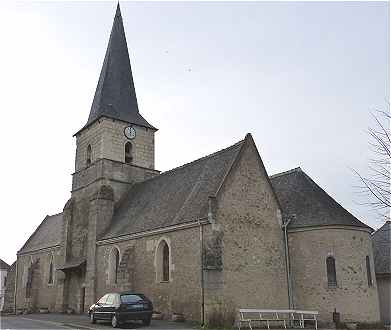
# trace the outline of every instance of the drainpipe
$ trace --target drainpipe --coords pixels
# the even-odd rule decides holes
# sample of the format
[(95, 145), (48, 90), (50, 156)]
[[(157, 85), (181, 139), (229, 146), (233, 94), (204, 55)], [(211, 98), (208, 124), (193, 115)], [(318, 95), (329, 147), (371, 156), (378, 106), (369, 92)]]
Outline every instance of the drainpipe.
[(201, 265), (200, 265), (201, 285), (201, 326), (205, 326), (204, 325), (205, 318), (204, 320), (205, 312), (205, 308), (204, 289), (204, 266), (203, 268), (204, 262), (204, 255), (203, 250), (204, 242), (203, 244), (204, 238), (203, 226), (199, 219), (199, 224), (200, 244), (200, 259)]
[(17, 290), (18, 274), (18, 256), (17, 258), (15, 268), (15, 277), (14, 294), (14, 310), (15, 314), (17, 314), (16, 305), (17, 305), (16, 301), (17, 297)]
[(288, 218), (287, 221), (283, 222), (283, 225), (282, 225), (284, 233), (285, 251), (285, 255), (286, 271), (287, 275), (288, 293), (288, 297), (289, 309), (291, 309), (295, 306), (293, 306), (292, 287), (290, 269), (290, 258), (289, 254), (288, 237), (287, 228), (292, 219), (293, 218)]

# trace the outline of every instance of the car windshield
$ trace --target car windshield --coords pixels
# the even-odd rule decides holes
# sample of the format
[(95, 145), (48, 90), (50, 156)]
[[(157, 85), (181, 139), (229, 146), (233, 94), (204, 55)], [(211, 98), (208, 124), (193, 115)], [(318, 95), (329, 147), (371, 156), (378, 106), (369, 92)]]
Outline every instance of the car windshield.
[(143, 295), (129, 294), (124, 294), (126, 295), (121, 295), (121, 302), (124, 303), (136, 303), (140, 301), (144, 300), (144, 296)]

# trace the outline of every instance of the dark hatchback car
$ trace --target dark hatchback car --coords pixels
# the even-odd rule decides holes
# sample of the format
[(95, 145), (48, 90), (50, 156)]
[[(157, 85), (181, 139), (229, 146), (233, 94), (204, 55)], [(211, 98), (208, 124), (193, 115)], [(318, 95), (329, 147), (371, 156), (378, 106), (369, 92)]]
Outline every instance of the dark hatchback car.
[(106, 294), (90, 307), (89, 314), (91, 322), (94, 323), (98, 320), (102, 320), (111, 321), (111, 323), (114, 328), (128, 321), (135, 320), (141, 320), (145, 326), (150, 324), (153, 310), (152, 302), (142, 294), (130, 292), (123, 292), (121, 293), (110, 293)]

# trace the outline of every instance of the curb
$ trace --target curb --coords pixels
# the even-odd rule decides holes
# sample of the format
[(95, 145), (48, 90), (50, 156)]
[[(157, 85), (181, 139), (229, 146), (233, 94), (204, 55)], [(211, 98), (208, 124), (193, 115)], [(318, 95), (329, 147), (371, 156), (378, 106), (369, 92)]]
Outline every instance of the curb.
[(39, 322), (66, 328), (79, 329), (95, 330), (98, 328), (94, 328), (78, 324), (68, 323), (58, 322), (43, 320), (22, 317), (22, 319), (28, 320), (30, 321)]
[(95, 330), (98, 328), (94, 328), (82, 325), (82, 326), (78, 324), (66, 323), (62, 323), (61, 325), (66, 327), (70, 327), (76, 329), (82, 329)]
[(66, 328), (66, 326), (59, 322), (50, 321), (35, 319), (23, 317), (21, 317), (21, 319), (28, 320), (30, 321), (44, 323), (54, 325)]

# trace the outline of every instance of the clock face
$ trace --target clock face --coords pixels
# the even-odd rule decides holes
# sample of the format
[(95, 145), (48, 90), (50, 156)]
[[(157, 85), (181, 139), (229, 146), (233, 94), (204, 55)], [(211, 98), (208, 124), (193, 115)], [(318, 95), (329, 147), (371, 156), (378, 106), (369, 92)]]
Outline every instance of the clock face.
[(136, 131), (134, 127), (133, 126), (129, 126), (124, 129), (124, 134), (126, 138), (130, 139), (134, 139), (136, 136)]

